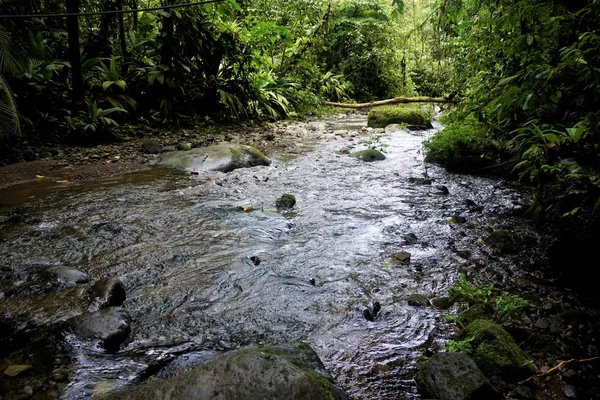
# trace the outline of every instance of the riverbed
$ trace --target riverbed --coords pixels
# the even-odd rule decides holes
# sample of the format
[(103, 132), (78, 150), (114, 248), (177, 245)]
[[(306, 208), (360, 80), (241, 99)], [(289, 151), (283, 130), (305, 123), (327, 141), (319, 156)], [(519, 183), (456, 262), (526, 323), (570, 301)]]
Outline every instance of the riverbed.
[[(159, 379), (233, 349), (245, 346), (301, 340), (313, 347), (339, 386), (355, 399), (420, 399), (413, 377), (419, 358), (444, 348), (454, 326), (440, 317), (456, 310), (410, 305), (407, 298), (416, 293), (431, 299), (443, 296), (461, 274), (473, 267), (499, 281), (536, 279), (537, 273), (525, 267), (540, 257), (534, 246), (516, 255), (504, 256), (489, 248), (482, 239), (499, 227), (532, 244), (539, 241), (534, 231), (520, 220), (527, 193), (516, 185), (496, 179), (452, 174), (424, 162), (422, 143), (442, 128), (436, 122), (433, 129), (416, 131), (391, 127), (385, 130), (366, 129), (366, 116), (354, 114), (306, 123), (294, 151), (268, 155), (272, 165), (241, 169), (227, 173), (203, 171), (197, 175), (159, 168), (104, 180), (67, 185), (13, 187), (2, 193), (0, 254), (3, 277), (17, 282), (35, 268), (64, 265), (88, 274), (92, 281), (111, 275), (122, 280), (128, 296), (123, 306), (132, 316), (132, 334), (117, 353), (110, 354), (67, 333), (63, 338), (68, 355), (63, 362), (66, 376), (56, 390), (58, 398), (87, 399), (149, 379)], [(386, 160), (368, 163), (346, 154), (370, 146), (383, 150)], [(276, 200), (285, 193), (294, 194), (297, 204), (290, 210), (276, 209)], [(371, 322), (363, 313), (377, 302), (382, 309)], [(410, 262), (400, 263), (391, 256), (401, 251), (410, 253)]]

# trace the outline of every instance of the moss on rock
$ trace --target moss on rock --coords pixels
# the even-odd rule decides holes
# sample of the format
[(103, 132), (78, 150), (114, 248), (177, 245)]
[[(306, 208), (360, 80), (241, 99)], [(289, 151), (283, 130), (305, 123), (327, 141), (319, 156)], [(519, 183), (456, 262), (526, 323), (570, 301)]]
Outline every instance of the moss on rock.
[(517, 345), (510, 334), (504, 330), (501, 326), (485, 319), (478, 319), (471, 323), (459, 334), (458, 338), (463, 339), (472, 338), (471, 343), (473, 349), (472, 356), (477, 365), (488, 378), (497, 377), (508, 382), (515, 382), (533, 374), (536, 370), (530, 361), (529, 357)]
[(400, 124), (416, 126), (430, 126), (431, 122), (429, 116), (424, 112), (418, 109), (413, 109), (401, 107), (390, 106), (386, 107), (379, 107), (371, 110), (368, 115), (368, 126), (375, 128), (384, 128), (389, 125), (394, 124)]
[(385, 155), (379, 151), (375, 149), (368, 149), (360, 151), (353, 153), (352, 152), (352, 156), (359, 159), (367, 162), (380, 161), (385, 160)]

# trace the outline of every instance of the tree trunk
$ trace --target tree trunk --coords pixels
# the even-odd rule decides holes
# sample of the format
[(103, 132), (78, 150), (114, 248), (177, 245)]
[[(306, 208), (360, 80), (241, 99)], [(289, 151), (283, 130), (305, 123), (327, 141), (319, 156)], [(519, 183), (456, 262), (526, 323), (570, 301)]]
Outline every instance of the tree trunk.
[[(110, 44), (110, 26), (113, 18), (113, 14), (105, 14), (101, 16), (100, 31), (100, 48), (102, 52), (103, 57), (109, 58), (112, 54), (112, 50)], [(114, 3), (110, 0), (105, 0), (104, 3), (103, 11), (110, 11), (114, 10)]]
[[(138, 13), (137, 12), (133, 12), (132, 17), (133, 15), (133, 29), (136, 31), (138, 31), (139, 25), (138, 17)], [(139, 9), (138, 8), (137, 0), (131, 0), (131, 9), (135, 10)]]
[[(127, 46), (125, 32), (124, 16), (123, 13), (118, 13), (119, 36), (120, 46), (123, 59), (123, 65), (122, 76), (126, 76), (128, 72), (128, 65), (127, 63), (129, 56), (127, 49)], [(118, 0), (116, 5), (118, 11), (123, 11), (123, 0)]]
[[(173, 58), (172, 43), (174, 31), (174, 22), (173, 18), (169, 12), (169, 9), (163, 10), (170, 15), (168, 17), (164, 16), (162, 18), (162, 24), (161, 35), (162, 39), (161, 54), (161, 64), (171, 67)], [(165, 1), (165, 5), (170, 5), (172, 1)]]
[(362, 108), (373, 107), (391, 104), (404, 103), (458, 103), (463, 100), (456, 98), (432, 97), (428, 97), (423, 96), (419, 97), (414, 97), (410, 98), (406, 97), (396, 97), (389, 99), (364, 103), (342, 103), (330, 102), (326, 101), (324, 104), (336, 107), (347, 108), (356, 108), (354, 109)]
[[(77, 109), (80, 102), (84, 98), (83, 73), (82, 75), (79, 35), (79, 23), (78, 16), (69, 16), (67, 19), (69, 50), (69, 56), (71, 65), (72, 79), (72, 109)], [(79, 13), (80, 0), (66, 0), (67, 13), (72, 14)]]

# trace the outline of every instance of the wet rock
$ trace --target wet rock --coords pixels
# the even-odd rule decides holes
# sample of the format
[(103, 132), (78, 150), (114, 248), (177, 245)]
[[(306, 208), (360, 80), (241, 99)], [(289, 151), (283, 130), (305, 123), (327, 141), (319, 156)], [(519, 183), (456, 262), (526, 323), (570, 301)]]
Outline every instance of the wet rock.
[(62, 283), (71, 284), (79, 284), (86, 283), (90, 280), (88, 275), (78, 270), (62, 266), (56, 266), (52, 267), (45, 268), (44, 272), (49, 278), (53, 278), (57, 280)]
[(347, 399), (347, 395), (335, 385), (314, 350), (306, 344), (298, 342), (274, 346), (241, 349), (199, 366), (181, 375), (109, 395), (106, 399), (117, 400), (154, 400), (204, 399), (221, 400), (237, 399), (252, 400), (298, 400), (302, 399), (311, 400), (325, 399), (338, 400)]
[(296, 203), (296, 200), (294, 195), (285, 193), (276, 202), (276, 207), (279, 209), (290, 209), (294, 207)]
[(3, 372), (4, 375), (10, 377), (15, 377), (26, 371), (27, 371), (33, 368), (32, 365), (26, 364), (22, 365), (9, 365)]
[(312, 277), (309, 281), (310, 284), (314, 286), (316, 285), (316, 280), (313, 278)]
[(351, 154), (353, 158), (354, 157), (357, 158), (363, 161), (369, 162), (385, 160), (386, 158), (384, 154), (379, 151), (375, 149), (367, 149), (365, 150), (359, 151)]
[(436, 188), (441, 194), (448, 195), (449, 193), (449, 189), (444, 185), (438, 185), (440, 186), (436, 186)]
[(373, 315), (376, 317), (380, 311), (381, 309), (381, 305), (378, 301), (374, 302), (372, 310), (373, 310)]
[(403, 237), (405, 244), (407, 244), (411, 245), (416, 243), (418, 239), (416, 235), (414, 233), (410, 233), (403, 236)]
[(535, 367), (529, 362), (530, 358), (519, 348), (509, 333), (504, 330), (501, 326), (485, 319), (477, 319), (460, 332), (457, 337), (459, 341), (469, 338), (473, 349), (472, 356), (477, 365), (488, 378), (497, 378), (507, 382), (515, 382), (531, 375), (536, 372)]
[(250, 257), (250, 259), (255, 266), (257, 266), (261, 263), (261, 259), (257, 256), (254, 256)]
[(342, 154), (350, 154), (350, 148), (347, 146), (343, 146), (345, 147), (340, 148), (339, 153)]
[(79, 337), (87, 339), (96, 339), (100, 340), (102, 346), (110, 352), (117, 351), (120, 346), (127, 338), (131, 331), (131, 317), (127, 311), (119, 307), (108, 307), (93, 313), (84, 314), (68, 320), (68, 324)]
[(86, 292), (90, 303), (89, 308), (90, 311), (96, 311), (96, 310), (108, 307), (117, 307), (122, 305), (126, 298), (126, 292), (122, 283), (119, 279), (112, 277), (105, 277), (95, 282)]
[(430, 304), (429, 299), (423, 295), (419, 294), (412, 294), (407, 297), (408, 304), (412, 306), (424, 307), (428, 307)]
[(450, 353), (438, 353), (431, 357), (420, 369), (416, 376), (416, 380), (422, 392), (426, 395), (431, 396), (439, 400), (495, 399), (501, 398), (494, 390), (485, 376), (475, 363), (467, 354), (452, 352)]
[(518, 249), (517, 241), (512, 234), (507, 231), (503, 229), (495, 229), (485, 240), (486, 244), (498, 250), (503, 253), (515, 253)]
[(406, 264), (410, 263), (411, 255), (409, 252), (403, 251), (398, 251), (400, 252), (396, 252), (391, 255), (391, 258), (395, 261), (402, 264)]
[(377, 301), (375, 301), (372, 306), (367, 308), (363, 310), (363, 315), (365, 319), (372, 322), (374, 321), (381, 309), (381, 304)]
[(229, 172), (239, 168), (245, 168), (257, 166), (269, 166), (270, 162), (264, 154), (252, 146), (224, 142), (215, 145), (183, 151), (170, 152), (162, 156), (159, 165), (178, 169), (191, 170), (195, 171), (202, 170)]
[(411, 183), (413, 183), (421, 185), (431, 185), (432, 183), (431, 179), (427, 178), (415, 177), (409, 177), (408, 180)]
[(160, 153), (162, 149), (162, 145), (161, 144), (158, 140), (154, 139), (144, 139), (141, 144), (142, 149), (143, 153), (150, 154), (155, 154)]
[(466, 217), (458, 215), (455, 215), (451, 217), (451, 223), (456, 224), (462, 224), (466, 222)]
[(172, 145), (170, 145), (162, 147), (161, 152), (167, 152), (176, 151), (177, 149), (176, 147)]
[(452, 300), (448, 297), (444, 296), (445, 297), (437, 297), (430, 300), (431, 304), (435, 307), (439, 309), (446, 309), (450, 308), (453, 304)]

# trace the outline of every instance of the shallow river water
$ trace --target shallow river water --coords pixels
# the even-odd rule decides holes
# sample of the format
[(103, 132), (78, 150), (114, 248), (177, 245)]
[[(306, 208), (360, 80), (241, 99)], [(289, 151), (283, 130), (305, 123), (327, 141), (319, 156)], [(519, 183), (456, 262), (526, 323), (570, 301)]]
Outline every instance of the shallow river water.
[[(450, 311), (409, 305), (406, 297), (416, 293), (431, 298), (444, 295), (466, 265), (475, 263), (501, 280), (524, 275), (515, 259), (498, 256), (481, 241), (494, 227), (509, 228), (514, 234), (537, 239), (511, 216), (523, 206), (523, 195), (506, 183), (479, 177), (448, 174), (438, 167), (423, 164), (422, 142), (439, 130), (384, 132), (375, 145), (385, 145), (386, 160), (368, 163), (338, 152), (345, 146), (365, 149), (359, 142), (369, 136), (359, 130), (367, 124), (363, 115), (306, 124), (314, 138), (299, 138), (300, 152), (270, 155), (271, 166), (236, 170), (229, 173), (202, 172), (197, 176), (161, 169), (108, 180), (59, 188), (37, 201), (6, 205), (0, 211), (3, 232), (0, 242), (1, 267), (12, 271), (50, 265), (65, 265), (85, 272), (94, 280), (106, 276), (120, 277), (128, 293), (124, 306), (132, 315), (132, 335), (117, 354), (108, 354), (67, 335), (74, 356), (64, 399), (83, 399), (136, 382), (151, 375), (160, 378), (170, 374), (167, 362), (193, 364), (241, 346), (303, 340), (314, 348), (338, 384), (356, 399), (418, 399), (417, 387), (412, 378), (419, 356), (444, 346), (452, 329), (439, 317)], [(294, 194), (298, 204), (290, 211), (278, 211), (274, 203), (284, 192)], [(392, 261), (391, 253), (407, 250), (412, 255), (408, 266)], [(367, 321), (362, 312), (378, 301), (382, 308), (374, 321)]]

